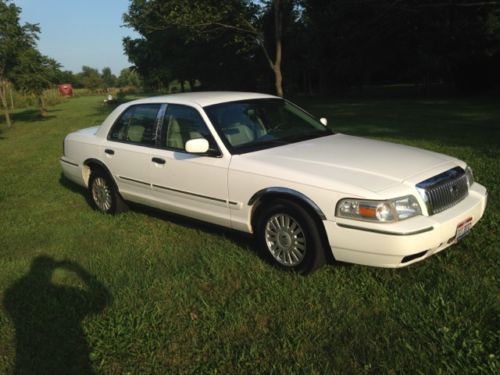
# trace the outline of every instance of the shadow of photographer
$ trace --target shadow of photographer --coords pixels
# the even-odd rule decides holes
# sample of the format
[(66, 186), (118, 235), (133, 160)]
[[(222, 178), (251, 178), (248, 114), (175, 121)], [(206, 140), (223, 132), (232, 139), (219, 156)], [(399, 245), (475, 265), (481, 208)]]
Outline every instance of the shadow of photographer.
[[(81, 324), (82, 320), (90, 314), (98, 314), (111, 303), (111, 295), (100, 282), (77, 263), (70, 261), (56, 261), (52, 258), (47, 256), (39, 256), (33, 260), (29, 272), (5, 291), (3, 303), (15, 327), (16, 341), (16, 360), (14, 374), (93, 374), (89, 356), (90, 352)], [(56, 269), (62, 269), (74, 273), (84, 284), (85, 288), (54, 284), (52, 280), (53, 274)]]

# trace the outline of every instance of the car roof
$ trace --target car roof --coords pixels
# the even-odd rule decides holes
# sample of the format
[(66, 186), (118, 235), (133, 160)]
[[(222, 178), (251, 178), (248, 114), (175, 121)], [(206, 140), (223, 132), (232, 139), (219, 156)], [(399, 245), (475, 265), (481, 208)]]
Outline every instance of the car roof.
[(254, 99), (279, 98), (272, 95), (259, 93), (245, 92), (213, 91), (208, 91), (204, 92), (196, 92), (180, 93), (139, 99), (127, 104), (164, 103), (184, 104), (188, 105), (196, 104), (203, 107), (226, 102)]

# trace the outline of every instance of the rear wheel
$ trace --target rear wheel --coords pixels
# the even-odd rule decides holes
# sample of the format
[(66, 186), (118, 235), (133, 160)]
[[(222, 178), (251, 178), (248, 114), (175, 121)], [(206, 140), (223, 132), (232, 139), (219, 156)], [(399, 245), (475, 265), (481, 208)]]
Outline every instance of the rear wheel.
[(257, 238), (260, 251), (263, 257), (279, 268), (302, 273), (308, 273), (322, 266), (325, 261), (323, 244), (317, 224), (306, 209), (291, 201), (279, 199), (273, 202), (261, 212), (257, 225)]
[(89, 181), (89, 193), (92, 206), (97, 210), (104, 213), (113, 214), (119, 213), (127, 210), (128, 207), (119, 194), (113, 182), (108, 174), (101, 169), (93, 169)]

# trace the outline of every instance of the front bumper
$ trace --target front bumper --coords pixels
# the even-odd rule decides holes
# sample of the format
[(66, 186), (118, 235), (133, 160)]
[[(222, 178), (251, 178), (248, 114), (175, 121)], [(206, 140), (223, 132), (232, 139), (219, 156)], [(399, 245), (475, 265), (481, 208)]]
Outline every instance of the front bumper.
[(337, 221), (323, 221), (332, 252), (336, 260), (346, 262), (372, 266), (396, 268), (406, 266), (424, 259), (454, 244), (458, 224), (470, 219), (473, 227), (483, 215), (487, 201), (487, 192), (485, 187), (475, 182), (469, 190), (469, 195), (458, 204), (438, 214), (431, 216), (421, 216), (395, 223), (386, 224), (372, 223), (336, 218)]

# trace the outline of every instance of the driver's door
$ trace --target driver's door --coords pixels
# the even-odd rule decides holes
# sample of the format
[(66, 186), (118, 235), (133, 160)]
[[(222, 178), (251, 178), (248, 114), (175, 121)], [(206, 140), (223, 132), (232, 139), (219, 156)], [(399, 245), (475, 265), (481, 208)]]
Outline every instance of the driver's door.
[(211, 156), (191, 154), (184, 151), (185, 144), (189, 139), (206, 138), (213, 149), (217, 148), (215, 142), (197, 109), (186, 105), (168, 104), (164, 116), (158, 149), (152, 150), (152, 157), (151, 178), (153, 195), (161, 207), (170, 211), (225, 226), (230, 226), (230, 218), (228, 202), (228, 196), (227, 179), (230, 156), (216, 155)]

